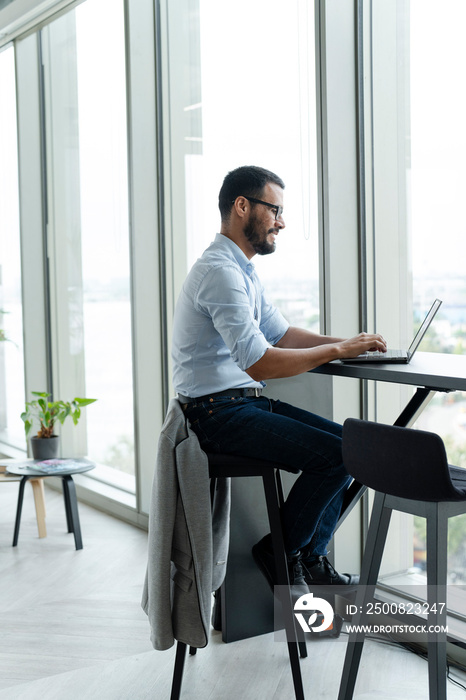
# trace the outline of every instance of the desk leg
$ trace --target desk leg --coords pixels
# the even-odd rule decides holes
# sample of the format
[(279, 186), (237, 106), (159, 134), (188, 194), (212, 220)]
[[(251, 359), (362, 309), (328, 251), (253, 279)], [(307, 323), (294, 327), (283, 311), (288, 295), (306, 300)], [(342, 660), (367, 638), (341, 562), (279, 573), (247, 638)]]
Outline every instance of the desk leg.
[(411, 427), (411, 426), (422, 412), (433, 397), (437, 393), (435, 389), (425, 388), (417, 388), (415, 393), (405, 408), (395, 422), (394, 425), (401, 427)]
[(367, 490), (367, 487), (354, 480), (348, 488), (345, 494), (339, 519), (336, 526), (335, 533), (340, 527)]
[(46, 524), (45, 519), (46, 514), (45, 503), (44, 482), (42, 478), (38, 479), (32, 479), (30, 480), (33, 491), (38, 529), (39, 538), (43, 538), (47, 536)]

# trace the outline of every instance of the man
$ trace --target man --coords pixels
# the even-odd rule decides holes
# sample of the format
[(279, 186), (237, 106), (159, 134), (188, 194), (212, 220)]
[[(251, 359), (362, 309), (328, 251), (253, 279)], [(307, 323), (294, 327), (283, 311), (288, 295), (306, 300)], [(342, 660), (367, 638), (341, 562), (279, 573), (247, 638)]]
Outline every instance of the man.
[[(383, 336), (363, 333), (351, 339), (324, 336), (289, 325), (280, 312), (267, 301), (251, 260), (256, 254), (265, 255), (274, 252), (277, 238), (286, 226), (283, 217), (283, 181), (274, 173), (255, 166), (244, 166), (230, 172), (225, 178), (219, 194), (221, 229), (215, 240), (193, 266), (184, 284), (175, 313), (173, 339), (174, 384), (186, 415), (205, 450), (269, 460), (297, 467), (302, 471), (285, 502), (282, 514), (291, 585), (316, 584), (356, 585), (359, 577), (336, 572), (327, 560), (327, 545), (335, 529), (345, 492), (351, 480), (342, 463), (341, 446), (341, 426), (311, 413), (260, 395), (267, 379), (295, 376), (338, 358), (351, 358), (367, 350), (387, 350)], [(271, 585), (275, 583), (270, 534), (253, 547), (254, 558)]]

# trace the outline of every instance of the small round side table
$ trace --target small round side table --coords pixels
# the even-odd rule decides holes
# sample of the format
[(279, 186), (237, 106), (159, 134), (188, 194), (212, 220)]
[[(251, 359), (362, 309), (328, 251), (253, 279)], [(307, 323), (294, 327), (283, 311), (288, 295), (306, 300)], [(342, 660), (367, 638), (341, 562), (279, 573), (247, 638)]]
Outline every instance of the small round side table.
[[(6, 467), (8, 472), (22, 476), (20, 483), (13, 541), (12, 546), (16, 546), (18, 541), (24, 493), (26, 482), (30, 479), (47, 478), (52, 476), (61, 478), (63, 491), (68, 532), (74, 534), (75, 545), (76, 551), (83, 548), (75, 484), (72, 477), (75, 474), (89, 471), (96, 467), (94, 463), (86, 459), (72, 459), (48, 460), (59, 464), (54, 471), (42, 471), (37, 468), (33, 470), (32, 465), (36, 464), (34, 460), (26, 460), (19, 464), (10, 464)], [(52, 463), (49, 469), (53, 469)]]

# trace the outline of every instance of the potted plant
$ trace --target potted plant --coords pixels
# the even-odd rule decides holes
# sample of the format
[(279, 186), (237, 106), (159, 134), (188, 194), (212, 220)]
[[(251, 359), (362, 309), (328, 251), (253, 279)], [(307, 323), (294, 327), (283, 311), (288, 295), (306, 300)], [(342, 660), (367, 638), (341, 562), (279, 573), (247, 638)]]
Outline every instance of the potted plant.
[(38, 422), (40, 427), (36, 435), (31, 438), (31, 446), (34, 459), (41, 460), (56, 457), (58, 453), (59, 443), (59, 436), (54, 434), (54, 427), (57, 420), (62, 424), (69, 415), (76, 426), (80, 417), (82, 408), (96, 401), (96, 399), (76, 398), (69, 402), (59, 401), (48, 401), (50, 394), (46, 392), (30, 392), (38, 398), (26, 403), (25, 410), (21, 415), (25, 427), (26, 439), (28, 437), (33, 425), (34, 421)]

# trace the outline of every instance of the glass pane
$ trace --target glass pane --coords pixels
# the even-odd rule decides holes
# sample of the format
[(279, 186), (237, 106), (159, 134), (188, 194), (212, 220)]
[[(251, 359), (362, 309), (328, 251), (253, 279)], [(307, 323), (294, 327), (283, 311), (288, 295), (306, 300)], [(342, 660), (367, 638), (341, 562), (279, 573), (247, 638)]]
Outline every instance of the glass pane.
[[(179, 272), (183, 280), (187, 270), (212, 240), (219, 229), (218, 194), (223, 179), (227, 172), (241, 165), (258, 165), (276, 172), (286, 183), (284, 217), (287, 227), (278, 237), (276, 254), (253, 259), (271, 300), (278, 305), (291, 323), (319, 330), (317, 181), (314, 19), (314, 4), (301, 0), (258, 0), (253, 3), (241, 0), (235, 3), (233, 12), (230, 1), (200, 0), (183, 3), (167, 3), (173, 34), (170, 38), (171, 64), (178, 63), (171, 75), (170, 92), (172, 107), (171, 121), (173, 190), (179, 211), (179, 189), (185, 187), (185, 210), (179, 224), (186, 232), (184, 269)], [(273, 46), (278, 30), (279, 46)]]
[[(396, 323), (409, 343), (434, 299), (442, 298), (443, 304), (418, 351), (464, 354), (466, 347), (466, 280), (464, 269), (466, 249), (462, 205), (466, 181), (466, 138), (464, 130), (464, 100), (458, 87), (462, 82), (466, 51), (461, 31), (466, 19), (466, 5), (463, 0), (445, 0), (440, 14), (435, 0), (407, 0), (395, 3), (378, 0), (371, 4), (372, 34), (369, 55), (372, 62), (372, 114), (366, 114), (368, 126), (373, 116), (374, 198), (376, 235), (377, 275), (387, 283), (377, 300), (377, 307), (391, 304), (393, 290), (401, 302), (395, 307)], [(438, 393), (416, 422), (415, 427), (436, 432), (444, 439), (450, 462), (466, 468), (466, 394), (456, 392), (452, 394)], [(425, 524), (424, 519), (405, 517), (397, 520), (383, 573), (394, 574), (384, 581), (399, 583), (425, 581)], [(457, 517), (449, 522), (449, 582), (466, 583), (466, 517)], [(391, 260), (380, 255), (380, 248), (393, 254)], [(399, 413), (398, 406), (390, 405), (393, 415)], [(457, 598), (452, 604), (460, 609)], [(377, 389), (379, 397), (385, 393)]]
[[(463, 67), (466, 61), (466, 49), (462, 29), (466, 20), (466, 4), (461, 0), (446, 0), (439, 15), (437, 4), (432, 0), (410, 0), (411, 162), (411, 180), (413, 287), (415, 322), (419, 320), (419, 312), (437, 296), (444, 300), (430, 338), (424, 341), (421, 349), (436, 352), (464, 354), (466, 350), (466, 279), (464, 269), (466, 250), (463, 203), (466, 186), (466, 137), (464, 127), (464, 100), (458, 86), (463, 80)], [(438, 394), (417, 422), (417, 427), (439, 433), (445, 441), (450, 463), (466, 468), (466, 393), (456, 392), (452, 394)], [(461, 516), (451, 520), (449, 530), (449, 577), (452, 582), (466, 583), (466, 551), (463, 545), (466, 535), (466, 518)], [(424, 523), (415, 521), (415, 564), (423, 570), (425, 557)], [(434, 57), (430, 37), (435, 36), (436, 48)]]
[(56, 348), (54, 383), (72, 393), (85, 391), (86, 396), (99, 400), (86, 410), (87, 454), (100, 463), (134, 476), (134, 445), (128, 205), (125, 70), (124, 3), (112, 0), (89, 0), (50, 25), (43, 33), (44, 52), (48, 69), (47, 111), (49, 148), (48, 178), (53, 187), (52, 198), (54, 297)]
[(18, 183), (15, 71), (15, 60), (13, 46), (0, 53), (0, 89), (2, 104), (0, 111), (0, 161), (2, 165), (0, 169), (0, 440), (19, 448), (24, 449), (24, 430), (20, 415), (24, 408), (25, 389), (24, 384), (23, 336), (22, 317), (21, 276)]

